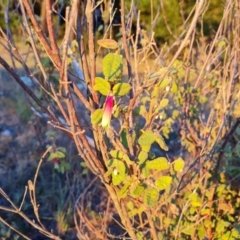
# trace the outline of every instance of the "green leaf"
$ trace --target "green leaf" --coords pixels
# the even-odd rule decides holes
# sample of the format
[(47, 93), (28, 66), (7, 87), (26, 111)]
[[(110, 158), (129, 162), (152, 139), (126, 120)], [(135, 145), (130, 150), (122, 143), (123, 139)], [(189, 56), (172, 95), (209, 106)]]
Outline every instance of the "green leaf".
[(106, 178), (110, 176), (110, 174), (111, 176), (113, 172), (113, 168), (110, 168), (110, 170), (109, 168), (107, 172), (105, 172), (104, 177), (106, 177)]
[(94, 111), (95, 112), (91, 114), (91, 122), (93, 125), (100, 124), (101, 122), (101, 121), (103, 114), (103, 109), (98, 109)]
[(118, 44), (115, 40), (111, 39), (101, 39), (96, 42), (102, 47), (109, 49), (113, 49), (113, 50), (118, 48)]
[(111, 166), (114, 166), (117, 170), (119, 174), (125, 175), (126, 173), (126, 167), (124, 163), (125, 162), (119, 161), (121, 160), (114, 159), (113, 161), (113, 165)]
[(156, 139), (156, 141), (162, 150), (163, 148), (164, 151), (168, 151), (169, 149), (164, 140), (164, 138), (159, 134), (161, 133), (155, 133)]
[(112, 181), (113, 185), (117, 186), (118, 185), (123, 182), (123, 181), (125, 178), (125, 173), (124, 175), (119, 173), (115, 174), (114, 175), (114, 171), (113, 170), (112, 177)]
[(128, 143), (127, 138), (126, 129), (123, 129), (121, 132), (120, 136), (120, 140), (124, 147), (127, 148), (128, 148)]
[(148, 157), (148, 153), (144, 151), (140, 151), (139, 155), (138, 156), (138, 164), (140, 165), (144, 163)]
[(139, 137), (138, 142), (141, 146), (148, 146), (152, 144), (155, 140), (155, 136), (153, 132), (149, 130), (147, 130)]
[(172, 93), (176, 93), (178, 90), (178, 86), (176, 82), (174, 81), (172, 81), (171, 91)]
[(141, 172), (145, 178), (148, 178), (150, 174), (150, 172), (149, 167), (148, 169), (145, 163), (142, 165), (141, 166)]
[(184, 169), (185, 164), (184, 160), (180, 157), (181, 158), (176, 159), (173, 164), (173, 167), (176, 172), (181, 171), (182, 171), (183, 167)]
[(143, 185), (139, 185), (133, 190), (132, 194), (135, 196), (138, 196), (142, 194), (144, 190), (145, 189)]
[(221, 220), (218, 221), (216, 228), (216, 232), (218, 233), (222, 233), (226, 230), (224, 229), (230, 225), (232, 224), (228, 222), (221, 219)]
[(134, 209), (134, 205), (132, 201), (129, 201), (129, 203), (128, 201), (126, 205), (129, 210), (133, 210)]
[(213, 224), (212, 221), (207, 219), (208, 220), (204, 220), (204, 222), (203, 222), (205, 227), (207, 227), (207, 228), (211, 226)]
[(159, 177), (155, 182), (155, 186), (159, 189), (158, 190), (162, 191), (160, 190), (164, 190), (168, 187), (169, 187), (172, 182), (172, 177), (170, 176), (161, 176), (163, 177)]
[(174, 110), (172, 113), (172, 117), (173, 119), (177, 119), (178, 118), (180, 113), (179, 112), (178, 110)]
[(144, 204), (148, 207), (152, 207), (156, 205), (158, 201), (159, 197), (159, 194), (157, 190), (153, 188), (149, 188), (145, 190), (144, 195)]
[(165, 98), (166, 99), (162, 99), (160, 102), (160, 107), (164, 108), (168, 105), (169, 101), (169, 100)]
[(206, 232), (205, 228), (203, 224), (202, 223), (199, 227), (198, 225), (198, 231), (197, 229), (198, 234), (197, 232), (199, 239), (204, 239), (205, 235), (206, 237)]
[(166, 77), (161, 81), (160, 82), (159, 86), (160, 88), (165, 90), (167, 86), (169, 86), (171, 83), (171, 78), (167, 77)]
[(143, 145), (145, 146), (141, 146), (141, 150), (147, 152), (148, 153), (150, 151), (151, 147), (151, 145)]
[(43, 57), (41, 60), (41, 62), (44, 68), (54, 67), (53, 66), (53, 64), (50, 58), (48, 57)]
[(191, 202), (191, 206), (196, 207), (200, 207), (202, 204), (201, 199), (196, 192), (190, 195)]
[(106, 79), (110, 80), (110, 79), (118, 77), (121, 74), (122, 70), (122, 56), (118, 54), (110, 53), (106, 55), (103, 60), (103, 73)]
[(122, 161), (115, 159), (113, 159), (112, 162), (110, 160), (110, 165), (112, 169), (113, 167), (112, 176), (112, 180), (114, 186), (118, 185), (124, 181), (126, 177), (126, 166)]
[(50, 153), (50, 156), (48, 157), (48, 161), (50, 161), (54, 159), (55, 158), (59, 158), (57, 159), (64, 158), (65, 157), (65, 153), (64, 153), (60, 151), (58, 151)]
[(137, 106), (133, 111), (133, 114), (137, 116), (143, 116), (146, 112), (146, 107), (143, 105), (139, 105), (141, 106)]
[(65, 153), (66, 153), (66, 148), (64, 147), (57, 147), (57, 150), (62, 152)]
[(123, 154), (122, 159), (126, 161), (125, 162), (129, 165), (132, 165), (132, 162), (127, 154)]
[(135, 208), (133, 209), (128, 212), (128, 216), (131, 218), (138, 214), (138, 210), (139, 209)]
[(113, 90), (113, 95), (118, 96), (123, 96), (127, 94), (131, 88), (131, 85), (127, 83), (118, 83), (114, 85)]
[(128, 190), (132, 183), (130, 182), (129, 182), (125, 183), (125, 185), (120, 189), (121, 190), (117, 192), (118, 197), (121, 198), (125, 198), (127, 196)]
[(94, 90), (99, 91), (102, 95), (107, 96), (108, 96), (111, 90), (111, 88), (110, 83), (106, 80), (102, 78), (98, 77), (96, 77), (95, 80)]
[(111, 156), (116, 159), (122, 159), (122, 157), (124, 153), (122, 151), (118, 150), (111, 150), (110, 153)]
[(190, 236), (193, 234), (195, 227), (195, 225), (191, 223), (187, 223), (189, 224), (186, 224), (185, 228), (181, 231), (183, 233)]
[(169, 169), (169, 164), (167, 159), (163, 157), (160, 157), (153, 160), (149, 161), (146, 162), (146, 164), (147, 168), (150, 169), (165, 170)]
[(238, 143), (235, 148), (236, 153), (239, 158), (240, 156), (240, 144)]

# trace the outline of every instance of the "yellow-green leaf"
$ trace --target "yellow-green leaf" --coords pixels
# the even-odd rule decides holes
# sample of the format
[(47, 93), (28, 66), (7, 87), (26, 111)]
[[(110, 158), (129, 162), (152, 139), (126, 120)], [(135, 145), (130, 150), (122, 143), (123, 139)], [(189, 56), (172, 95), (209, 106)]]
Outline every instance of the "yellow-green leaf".
[(156, 141), (162, 150), (163, 148), (164, 151), (168, 151), (169, 149), (164, 140), (164, 138), (159, 134), (161, 133), (155, 133), (156, 139)]
[(160, 157), (153, 160), (149, 161), (146, 162), (146, 164), (147, 168), (150, 169), (165, 170), (169, 169), (169, 164), (167, 159), (163, 157)]
[(148, 153), (144, 151), (140, 151), (139, 155), (138, 156), (138, 164), (140, 165), (144, 163), (147, 159), (148, 157)]
[(164, 100), (163, 98), (160, 102), (160, 107), (164, 108), (168, 105), (169, 101), (166, 97)]
[(142, 134), (138, 140), (138, 143), (142, 146), (148, 146), (152, 144), (155, 140), (155, 136), (153, 132), (149, 130), (146, 131)]
[(111, 87), (108, 81), (100, 77), (96, 77), (95, 80), (94, 90), (99, 91), (102, 95), (107, 96), (108, 96), (111, 90)]
[(164, 190), (168, 187), (169, 187), (172, 182), (172, 177), (170, 176), (163, 176), (159, 177), (155, 182), (155, 186), (159, 189), (158, 190), (162, 191), (160, 190)]
[(144, 204), (148, 207), (152, 207), (156, 205), (158, 201), (159, 197), (159, 194), (157, 190), (153, 188), (149, 188), (145, 190), (144, 195)]
[(118, 96), (123, 96), (127, 94), (130, 90), (131, 89), (131, 85), (127, 83), (118, 83), (114, 85), (113, 90), (113, 95)]
[(176, 159), (173, 164), (173, 167), (176, 172), (181, 171), (182, 171), (183, 167), (184, 169), (185, 164), (184, 160), (180, 157), (181, 158)]
[(110, 80), (114, 78), (119, 77), (122, 71), (122, 56), (118, 54), (110, 53), (106, 55), (103, 60), (103, 73), (106, 79)]
[(93, 125), (100, 124), (101, 122), (101, 120), (103, 115), (103, 111), (102, 109), (98, 109), (94, 111), (91, 115), (91, 122)]

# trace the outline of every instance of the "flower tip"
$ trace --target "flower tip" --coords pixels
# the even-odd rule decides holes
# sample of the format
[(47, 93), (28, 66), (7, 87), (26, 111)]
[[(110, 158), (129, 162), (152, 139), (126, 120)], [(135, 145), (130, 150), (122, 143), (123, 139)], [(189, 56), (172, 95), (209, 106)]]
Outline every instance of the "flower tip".
[(106, 127), (110, 125), (111, 118), (113, 109), (114, 103), (113, 95), (111, 94), (108, 96), (107, 97), (105, 103), (103, 114), (102, 121), (101, 123), (102, 127)]

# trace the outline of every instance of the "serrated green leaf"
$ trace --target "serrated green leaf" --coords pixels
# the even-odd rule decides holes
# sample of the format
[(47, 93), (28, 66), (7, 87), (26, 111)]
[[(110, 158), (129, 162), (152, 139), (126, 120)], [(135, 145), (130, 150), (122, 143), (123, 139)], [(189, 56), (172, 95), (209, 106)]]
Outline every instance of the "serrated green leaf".
[(119, 83), (115, 84), (112, 90), (113, 91), (113, 95), (118, 96), (123, 96), (127, 94), (130, 90), (131, 89), (131, 85), (127, 83)]
[(160, 157), (153, 160), (149, 161), (146, 162), (146, 164), (147, 168), (150, 169), (165, 170), (169, 169), (169, 164), (167, 159), (163, 157)]
[(103, 73), (106, 79), (110, 80), (117, 77), (121, 74), (122, 70), (122, 56), (118, 54), (110, 53), (106, 55), (103, 60)]
[(164, 190), (168, 187), (169, 187), (172, 182), (172, 177), (170, 176), (163, 176), (159, 177), (155, 182), (155, 186), (159, 189), (158, 190), (162, 191), (160, 190)]
[(147, 159), (148, 157), (148, 153), (144, 151), (140, 151), (139, 155), (138, 156), (138, 164), (140, 165), (144, 163)]
[(164, 100), (163, 98), (160, 102), (160, 107), (164, 108), (168, 105), (169, 101), (166, 97)]
[(173, 167), (176, 172), (181, 171), (182, 171), (183, 167), (184, 169), (185, 164), (184, 160), (180, 157), (181, 158), (176, 159), (173, 164)]
[(157, 190), (153, 188), (149, 188), (145, 190), (144, 195), (144, 202), (145, 206), (149, 207), (153, 207), (154, 206), (157, 204), (159, 198), (159, 194)]
[(91, 122), (93, 125), (100, 124), (102, 119), (103, 113), (103, 109), (98, 109), (94, 111), (95, 112), (91, 114)]
[(60, 159), (65, 157), (65, 154), (64, 153), (60, 151), (58, 151), (50, 153), (49, 158), (48, 156), (48, 161), (50, 161), (54, 159), (55, 158)]
[(97, 91), (99, 91), (102, 95), (107, 96), (110, 94), (111, 88), (110, 83), (106, 80), (102, 78), (98, 77), (96, 77), (95, 80), (94, 90)]
[(152, 144), (155, 140), (155, 136), (153, 132), (149, 130), (147, 130), (139, 137), (138, 142), (141, 146), (148, 146)]
[(164, 151), (168, 151), (169, 149), (165, 142), (164, 138), (159, 134), (161, 133), (155, 133), (156, 139), (156, 141), (162, 150), (163, 148)]

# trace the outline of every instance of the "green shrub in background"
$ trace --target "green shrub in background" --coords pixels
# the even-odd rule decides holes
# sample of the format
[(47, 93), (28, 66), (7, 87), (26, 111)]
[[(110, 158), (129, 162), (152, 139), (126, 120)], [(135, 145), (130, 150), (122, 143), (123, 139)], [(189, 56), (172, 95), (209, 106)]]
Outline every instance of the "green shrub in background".
[[(192, 0), (188, 1), (166, 0), (142, 0), (140, 1), (135, 1), (135, 15), (139, 10), (141, 14), (141, 19), (140, 24), (142, 28), (148, 31), (154, 31), (157, 43), (162, 43), (171, 41), (174, 39), (172, 34), (170, 34), (166, 26), (166, 22), (174, 35), (175, 36), (180, 36), (184, 29), (186, 29), (189, 24), (189, 20), (184, 27), (183, 24), (189, 15), (196, 1)], [(203, 18), (203, 31), (205, 36), (211, 37), (217, 29), (221, 19), (224, 7), (224, 1), (211, 0), (206, 2), (207, 10)], [(18, 17), (14, 14), (9, 14), (9, 25), (12, 31), (15, 32), (19, 31)], [(35, 14), (38, 15), (38, 19), (40, 22), (40, 14), (42, 10), (44, 1), (37, 1), (34, 6)], [(0, 11), (0, 25), (3, 26), (5, 25), (4, 17), (4, 13)], [(9, 8), (10, 12), (15, 8), (14, 1), (10, 0), (9, 3)], [(65, 7), (69, 5), (69, 1), (60, 1)], [(126, 5), (129, 10), (132, 2), (131, 1), (126, 1)], [(117, 0), (115, 4), (116, 6), (120, 6), (120, 0)], [(105, 15), (108, 13), (104, 11), (103, 18), (109, 18)], [(133, 23), (134, 29), (136, 29), (136, 22)], [(153, 23), (150, 21), (154, 20)]]
[[(155, 34), (156, 42), (159, 43), (172, 42), (174, 38), (180, 36), (183, 31), (189, 26), (190, 22), (191, 21), (185, 22), (192, 10), (196, 2), (192, 0), (188, 1), (166, 0), (151, 0), (153, 1), (146, 0), (140, 1), (135, 1), (136, 7), (136, 11), (140, 11), (141, 18), (140, 23), (142, 28), (148, 31), (152, 30)], [(224, 1), (209, 0), (206, 4), (207, 9), (202, 19), (203, 27), (203, 32), (206, 37), (211, 37), (217, 29), (222, 17), (224, 6)], [(128, 8), (130, 9), (131, 4), (129, 0), (127, 3)], [(199, 22), (198, 28), (200, 31), (200, 20)], [(168, 27), (171, 31), (169, 33)], [(134, 13), (137, 14), (137, 12)]]

